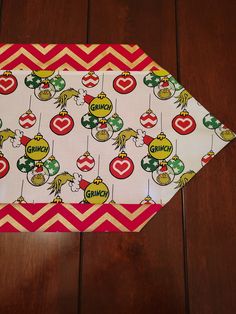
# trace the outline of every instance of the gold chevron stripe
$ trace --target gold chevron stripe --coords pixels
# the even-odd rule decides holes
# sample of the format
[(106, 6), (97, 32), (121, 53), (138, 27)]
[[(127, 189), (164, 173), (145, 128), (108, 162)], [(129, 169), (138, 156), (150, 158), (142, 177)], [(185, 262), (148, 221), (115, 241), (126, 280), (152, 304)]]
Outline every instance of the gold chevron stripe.
[(82, 44), (77, 44), (76, 46), (82, 50), (87, 54), (89, 54), (99, 46), (101, 44), (92, 44), (91, 46), (87, 47), (86, 45)]
[[(20, 204), (12, 204), (13, 207), (23, 215), (31, 222), (34, 222), (50, 210), (55, 204), (51, 203), (48, 203), (37, 212), (38, 213), (33, 214), (31, 213), (27, 210)], [(97, 204), (92, 206), (84, 213), (79, 212), (72, 204), (63, 204), (63, 208), (64, 206), (70, 213), (76, 217), (82, 222), (87, 219), (90, 215), (97, 211), (97, 209), (104, 205)], [(113, 206), (128, 219), (132, 221), (135, 219), (142, 213), (151, 205), (149, 204), (144, 204), (140, 206), (137, 210), (132, 213), (127, 210), (123, 206), (118, 204), (114, 204)], [(0, 204), (0, 209), (1, 209), (5, 206), (2, 204)]]
[(118, 221), (112, 216), (108, 213), (107, 213), (98, 219), (84, 231), (87, 232), (91, 232), (93, 231), (103, 223), (106, 221), (108, 221), (110, 222), (117, 228), (121, 231), (124, 232), (129, 232), (129, 229), (128, 229), (122, 224)]
[(135, 232), (140, 232), (147, 223), (154, 217), (157, 212), (154, 213), (146, 220), (133, 231)]
[[(66, 47), (58, 54), (48, 61), (49, 62), (44, 63), (40, 61), (30, 53), (26, 50), (24, 48), (20, 48), (17, 52), (7, 59), (0, 64), (0, 67), (3, 68), (9, 63), (13, 61), (17, 58), (22, 54), (23, 54), (40, 68), (47, 68), (53, 63), (57, 61), (61, 58), (66, 54), (67, 54), (78, 63), (82, 65), (85, 68), (92, 67), (104, 57), (103, 53), (100, 54), (90, 62), (88, 63), (87, 63), (82, 59), (71, 51)], [(145, 54), (142, 55), (137, 59), (133, 62), (128, 61), (128, 60), (111, 47), (110, 47), (105, 51), (111, 53), (114, 57), (118, 59), (125, 64), (130, 68), (132, 68), (136, 66), (140, 63), (146, 58)], [(154, 61), (153, 64), (157, 65)]]
[(62, 224), (68, 229), (72, 232), (76, 232), (80, 231), (67, 220), (62, 216), (59, 214), (57, 214), (54, 216), (37, 229), (36, 231), (40, 231), (42, 232), (49, 228), (51, 226), (56, 222), (58, 221)]
[(0, 49), (0, 54), (4, 53), (4, 52), (10, 48), (13, 44), (4, 44)]
[(43, 47), (39, 44), (33, 44), (32, 46), (36, 49), (41, 53), (44, 55), (45, 55), (51, 51), (56, 45), (57, 44), (49, 44), (48, 46), (44, 47)]
[(12, 217), (9, 215), (7, 215), (1, 219), (0, 220), (0, 227), (4, 225), (6, 223), (10, 223), (13, 227), (22, 232), (27, 232), (28, 230), (26, 229)]
[(137, 45), (132, 46), (128, 44), (121, 44), (121, 46), (129, 52), (132, 53), (136, 52), (139, 48), (140, 49), (141, 48)]

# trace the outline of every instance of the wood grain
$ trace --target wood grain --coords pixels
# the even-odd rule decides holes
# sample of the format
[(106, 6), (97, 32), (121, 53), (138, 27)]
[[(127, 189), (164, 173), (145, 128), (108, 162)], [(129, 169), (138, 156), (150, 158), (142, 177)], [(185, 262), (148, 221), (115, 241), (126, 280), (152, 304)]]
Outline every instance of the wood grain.
[[(80, 308), (82, 314), (99, 313), (151, 313), (184, 313), (184, 279), (183, 272), (181, 200), (179, 193), (168, 206), (148, 223), (140, 234), (84, 234), (83, 239), (82, 272), (81, 283), (82, 291)], [(137, 43), (149, 54), (163, 66), (176, 74), (175, 10), (174, 1), (164, 2), (155, 0), (146, 2), (130, 0), (126, 1), (104, 0), (100, 1), (90, 1), (89, 28), (88, 38), (90, 43), (97, 42), (126, 43)], [(165, 34), (159, 30), (165, 28)], [(154, 12), (158, 12), (157, 16)]]
[[(230, 144), (186, 186), (184, 193), (185, 197), (187, 232), (189, 275), (190, 314), (215, 314), (222, 313), (227, 314), (236, 312), (235, 292), (236, 286), (236, 255), (235, 251), (236, 241), (235, 197), (236, 178), (235, 174), (236, 142)], [(236, 108), (234, 104), (235, 88), (235, 18), (236, 2), (232, 1), (225, 2), (217, 1), (198, 1), (178, 0), (179, 54), (181, 80), (197, 99), (209, 110), (227, 124), (231, 128), (236, 130), (235, 118), (236, 114)]]
[[(43, 234), (38, 233), (32, 234), (0, 234), (0, 243), (0, 313), (9, 314), (26, 314), (30, 313), (41, 314), (58, 314), (62, 313), (75, 314), (78, 310), (79, 280), (80, 242), (80, 234), (51, 234), (47, 233)], [(24, 0), (20, 1), (14, 0), (2, 0), (0, 42), (40, 43), (69, 42), (86, 42), (87, 14), (87, 1), (66, 0), (50, 1)]]

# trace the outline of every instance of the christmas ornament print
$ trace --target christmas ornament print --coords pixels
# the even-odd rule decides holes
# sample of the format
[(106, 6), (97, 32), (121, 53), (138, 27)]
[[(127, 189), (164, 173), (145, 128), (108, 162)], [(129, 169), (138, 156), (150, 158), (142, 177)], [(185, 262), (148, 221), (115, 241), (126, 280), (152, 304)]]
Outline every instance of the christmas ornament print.
[(89, 112), (87, 113), (86, 114), (82, 116), (81, 121), (82, 126), (88, 129), (92, 129), (96, 127), (97, 126), (99, 122), (99, 118), (96, 117)]
[(113, 108), (112, 102), (111, 101), (106, 95), (104, 92), (101, 92), (97, 97), (93, 98), (93, 99), (89, 104), (89, 110), (92, 115), (99, 118), (103, 118), (109, 115), (111, 112)]
[(157, 170), (152, 173), (153, 180), (159, 185), (164, 186), (169, 185), (174, 179), (175, 175), (173, 170), (172, 167), (169, 166), (166, 161), (162, 161), (157, 169)]
[(51, 155), (43, 164), (44, 167), (48, 170), (49, 176), (53, 176), (57, 174), (58, 173), (60, 169), (60, 165), (59, 163), (53, 155)]
[(152, 72), (148, 73), (144, 78), (143, 81), (146, 86), (151, 87), (155, 87), (159, 84), (160, 80), (160, 77), (156, 75)]
[(21, 157), (20, 157), (17, 162), (17, 167), (21, 172), (26, 173), (27, 173), (32, 170), (35, 166), (35, 161), (30, 158), (26, 155), (25, 155)]
[(185, 167), (185, 166), (182, 160), (181, 161), (177, 155), (175, 155), (168, 161), (167, 165), (171, 167), (173, 170), (175, 175), (179, 175), (180, 174), (184, 171)]
[(19, 122), (20, 126), (26, 129), (31, 128), (35, 124), (37, 119), (36, 117), (30, 109), (28, 110), (19, 117)]
[(51, 79), (50, 80), (49, 82), (54, 86), (56, 92), (60, 92), (61, 91), (65, 88), (66, 84), (65, 80), (62, 78), (60, 74), (57, 75)]
[(115, 178), (120, 179), (125, 179), (129, 177), (133, 172), (134, 170), (134, 166), (133, 162), (127, 155), (123, 150), (121, 153), (110, 162), (109, 168), (110, 172)]
[(151, 198), (148, 194), (140, 203), (141, 204), (156, 204), (154, 200), (152, 198), (152, 196)]
[(217, 129), (221, 124), (221, 122), (215, 118), (215, 117), (210, 114), (208, 114), (204, 116), (203, 121), (204, 126), (208, 128), (209, 129)]
[(18, 85), (18, 82), (16, 78), (12, 73), (11, 71), (5, 71), (4, 73), (0, 75), (0, 94), (5, 95), (7, 95), (13, 93), (16, 89)]
[(76, 163), (78, 168), (82, 171), (85, 172), (87, 172), (93, 169), (95, 165), (95, 161), (93, 157), (91, 156), (89, 152), (86, 152), (78, 158)]
[(140, 122), (143, 127), (148, 128), (152, 128), (156, 125), (158, 120), (157, 117), (154, 112), (150, 109), (147, 110), (147, 111), (140, 116)]
[(99, 176), (94, 180), (94, 181), (87, 186), (84, 192), (84, 197), (85, 201), (91, 204), (102, 204), (106, 202), (106, 201), (109, 197), (109, 190), (107, 186)]
[(24, 81), (26, 86), (31, 89), (36, 89), (41, 84), (42, 80), (42, 79), (33, 73), (30, 74), (25, 77), (25, 81)]
[(45, 79), (51, 77), (54, 73), (56, 71), (52, 70), (34, 70), (33, 73), (34, 74), (39, 77), (43, 79)]
[(100, 142), (105, 142), (109, 140), (112, 137), (113, 133), (113, 128), (108, 122), (106, 119), (103, 119), (99, 121), (98, 125), (94, 128), (93, 128), (91, 132), (94, 139)]
[(167, 159), (171, 154), (173, 150), (173, 145), (163, 132), (161, 132), (156, 138), (152, 140), (148, 147), (148, 149), (149, 155), (156, 159), (161, 160)]
[(0, 129), (2, 126), (2, 119), (0, 117)]
[(141, 161), (141, 166), (144, 170), (148, 172), (152, 172), (156, 170), (157, 169), (159, 165), (159, 161), (151, 156), (150, 155), (146, 155), (148, 156), (143, 157)]
[(224, 125), (223, 124), (221, 125), (216, 129), (215, 130), (216, 135), (221, 139), (226, 142), (228, 142), (234, 139), (236, 136), (234, 132)]
[(48, 181), (49, 177), (49, 172), (47, 168), (43, 166), (43, 164), (42, 162), (38, 162), (35, 167), (34, 169), (27, 173), (27, 179), (30, 184), (36, 187), (39, 187), (43, 185)]
[(47, 80), (43, 80), (37, 88), (35, 88), (34, 93), (37, 98), (42, 101), (47, 101), (53, 98), (55, 94), (56, 91), (54, 86), (51, 82)]
[(130, 72), (123, 72), (123, 73), (115, 78), (113, 82), (113, 87), (118, 93), (123, 94), (127, 94), (133, 91), (135, 88), (137, 84), (136, 80), (133, 75), (130, 74)]
[(211, 149), (207, 154), (202, 157), (201, 161), (201, 165), (204, 166), (211, 160), (212, 160), (215, 155), (215, 154)]
[(179, 83), (172, 75), (170, 78), (169, 76), (169, 81), (174, 84), (175, 90), (178, 91), (184, 88), (183, 87), (180, 83), (179, 85)]
[(9, 171), (10, 167), (10, 165), (8, 161), (4, 156), (2, 152), (0, 150), (0, 179), (1, 179), (6, 176)]
[(115, 113), (108, 119), (108, 123), (112, 126), (114, 132), (117, 132), (121, 130), (123, 126), (124, 123), (121, 117), (116, 113)]
[(49, 151), (49, 145), (48, 143), (39, 132), (38, 134), (34, 136), (34, 138), (28, 141), (25, 148), (25, 153), (27, 157), (35, 161), (40, 161), (46, 157), (48, 155)]
[(50, 129), (56, 134), (61, 136), (64, 135), (68, 134), (73, 128), (74, 126), (74, 122), (73, 118), (69, 115), (67, 111), (64, 109), (57, 115), (52, 118), (50, 122)]
[(94, 87), (99, 83), (99, 79), (98, 75), (97, 75), (93, 72), (88, 72), (87, 74), (82, 77), (82, 83), (85, 87), (90, 88)]
[(189, 113), (187, 110), (184, 110), (180, 112), (180, 114), (175, 117), (172, 121), (172, 126), (174, 130), (178, 133), (182, 135), (187, 135), (193, 132), (196, 128), (196, 123), (194, 119)]
[(167, 100), (171, 98), (175, 93), (175, 87), (173, 83), (167, 78), (169, 77), (163, 77), (160, 82), (154, 89), (154, 95), (158, 98), (162, 100)]

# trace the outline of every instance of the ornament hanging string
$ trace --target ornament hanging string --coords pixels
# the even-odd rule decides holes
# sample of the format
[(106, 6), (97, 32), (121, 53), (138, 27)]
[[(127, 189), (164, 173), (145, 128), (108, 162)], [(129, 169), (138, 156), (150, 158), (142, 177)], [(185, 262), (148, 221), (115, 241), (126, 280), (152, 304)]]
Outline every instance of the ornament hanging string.
[(98, 176), (99, 178), (100, 170), (100, 154), (98, 157)]
[(40, 113), (39, 120), (38, 129), (38, 133), (40, 133), (41, 120), (42, 114), (43, 113)]
[(24, 181), (23, 179), (22, 181), (21, 188), (21, 192), (20, 197), (24, 196), (23, 195)]
[(54, 140), (52, 140), (52, 156), (54, 153)]
[(89, 136), (87, 136), (87, 140), (86, 149), (87, 153), (89, 150), (88, 151), (89, 148)]
[(149, 94), (149, 111), (151, 108), (151, 94)]
[(160, 123), (161, 125), (161, 133), (162, 131), (162, 111), (161, 113)]
[(114, 200), (113, 195), (114, 197), (114, 184), (112, 184), (112, 191), (111, 195), (112, 201)]
[(32, 95), (30, 95), (29, 108), (30, 111), (31, 109), (31, 105), (32, 99)]
[(150, 187), (150, 180), (148, 178), (148, 194), (147, 194), (149, 197)]
[(102, 86), (101, 90), (103, 93), (104, 81), (104, 74), (103, 72), (102, 79)]
[(212, 133), (211, 144), (211, 151), (213, 151), (213, 139), (214, 135)]
[(115, 99), (115, 114), (117, 114), (117, 99)]
[(177, 155), (177, 140), (176, 138), (175, 147), (175, 155)]

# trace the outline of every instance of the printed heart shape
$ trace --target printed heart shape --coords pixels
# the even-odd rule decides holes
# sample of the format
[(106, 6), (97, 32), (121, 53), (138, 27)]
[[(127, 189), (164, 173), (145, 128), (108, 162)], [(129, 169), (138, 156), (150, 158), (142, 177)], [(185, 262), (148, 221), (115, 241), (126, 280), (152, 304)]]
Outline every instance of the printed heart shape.
[(131, 167), (131, 165), (129, 161), (125, 160), (116, 160), (113, 164), (113, 169), (121, 176), (125, 174)]
[(71, 119), (67, 117), (64, 117), (62, 118), (59, 117), (57, 118), (53, 121), (53, 126), (57, 129), (62, 132), (63, 131), (68, 128), (71, 124)]
[(0, 160), (0, 173), (4, 172), (7, 167), (7, 165), (5, 161), (4, 160)]
[(183, 117), (180, 117), (176, 119), (175, 124), (183, 131), (185, 131), (189, 129), (193, 126), (193, 120), (191, 118), (185, 117), (181, 118)]
[(134, 83), (132, 78), (127, 77), (127, 78), (120, 77), (116, 82), (116, 85), (124, 91), (128, 90)]
[(9, 77), (1, 77), (0, 80), (0, 88), (2, 88), (5, 92), (9, 90), (14, 86), (15, 82), (15, 80), (13, 78)]

